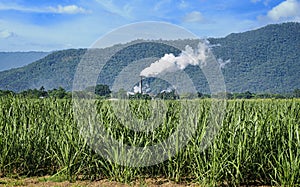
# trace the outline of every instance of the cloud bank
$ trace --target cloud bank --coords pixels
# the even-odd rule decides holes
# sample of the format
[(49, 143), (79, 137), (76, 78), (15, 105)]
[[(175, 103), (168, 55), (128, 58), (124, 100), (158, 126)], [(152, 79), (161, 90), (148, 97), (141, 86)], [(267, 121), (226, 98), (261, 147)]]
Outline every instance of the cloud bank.
[(204, 18), (202, 14), (200, 13), (202, 12), (197, 11), (193, 11), (193, 12), (186, 14), (184, 18), (183, 19), (184, 22), (203, 22), (204, 20)]
[(55, 7), (52, 6), (48, 7), (25, 7), (18, 5), (13, 5), (15, 4), (9, 5), (1, 4), (0, 2), (0, 10), (11, 10), (23, 12), (40, 13), (48, 13), (67, 14), (83, 14), (91, 12), (89, 11), (76, 5), (65, 5), (67, 6), (58, 5)]
[(0, 30), (0, 38), (5, 39), (15, 36), (17, 35), (13, 32), (11, 32), (7, 30)]
[(71, 5), (63, 6), (59, 5), (56, 7), (51, 7), (47, 8), (52, 12), (54, 13), (65, 14), (84, 14), (90, 12), (81, 7), (79, 7), (76, 5)]
[(286, 0), (273, 8), (267, 13), (267, 17), (274, 21), (278, 21), (282, 19), (293, 19), (297, 17), (300, 17), (300, 2), (299, 2), (296, 0)]

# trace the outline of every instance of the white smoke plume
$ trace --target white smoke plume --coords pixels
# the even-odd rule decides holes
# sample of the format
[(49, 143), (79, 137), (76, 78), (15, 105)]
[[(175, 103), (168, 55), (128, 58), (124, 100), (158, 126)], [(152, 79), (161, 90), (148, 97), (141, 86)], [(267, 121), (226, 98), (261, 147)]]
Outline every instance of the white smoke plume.
[(165, 90), (163, 90), (159, 93), (164, 93), (162, 92), (169, 93), (173, 91), (173, 90), (177, 90), (173, 87), (170, 87)]
[[(142, 89), (144, 93), (148, 93), (151, 92), (151, 89), (149, 85), (148, 84), (144, 84), (146, 85), (143, 85)], [(138, 86), (134, 86), (133, 91), (135, 93), (140, 93), (141, 92), (141, 88), (140, 85), (136, 85)]]
[(139, 87), (141, 86), (134, 86), (134, 90), (133, 88), (134, 92), (135, 93), (140, 93), (141, 88)]
[(219, 58), (218, 61), (219, 64), (221, 69), (225, 68), (225, 65), (231, 62), (231, 59), (229, 59), (225, 61), (222, 61), (224, 60)]
[(156, 61), (153, 63), (148, 67), (141, 71), (140, 75), (146, 77), (155, 77), (160, 74), (167, 73), (175, 72), (179, 70), (183, 70), (189, 65), (205, 65), (208, 54), (210, 49), (209, 44), (207, 40), (199, 43), (197, 49), (193, 50), (193, 48), (188, 45), (186, 46), (184, 51), (181, 52), (179, 56), (175, 57), (174, 54), (170, 53), (171, 54), (165, 54), (160, 60)]

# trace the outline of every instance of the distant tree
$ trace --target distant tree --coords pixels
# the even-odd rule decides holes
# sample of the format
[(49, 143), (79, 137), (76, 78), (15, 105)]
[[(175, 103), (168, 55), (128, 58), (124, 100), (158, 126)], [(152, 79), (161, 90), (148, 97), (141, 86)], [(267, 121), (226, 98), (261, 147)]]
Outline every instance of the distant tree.
[(172, 92), (165, 92), (165, 91), (160, 93), (156, 95), (156, 98), (161, 99), (168, 100), (172, 100), (179, 99), (179, 97), (175, 92), (175, 90), (170, 91)]
[(300, 98), (300, 89), (295, 89), (293, 92), (293, 97), (298, 98)]
[(133, 95), (131, 95), (130, 94), (129, 99), (138, 99), (147, 100), (151, 100), (152, 99), (150, 95), (146, 94), (137, 93)]
[(245, 99), (248, 99), (253, 98), (253, 94), (249, 91), (247, 91), (243, 94)]
[(206, 94), (199, 92), (197, 92), (198, 98), (211, 98), (211, 95), (210, 94)]
[(265, 99), (268, 98), (272, 98), (272, 94), (268, 93), (263, 93), (259, 94), (255, 94), (255, 98)]
[(197, 92), (198, 99), (199, 98), (203, 98), (204, 94), (200, 92)]
[(33, 98), (37, 98), (41, 97), (42, 94), (41, 91), (35, 88), (36, 89), (29, 89), (21, 92), (18, 94), (24, 97)]
[(110, 96), (111, 92), (111, 90), (110, 90), (108, 85), (99, 84), (101, 85), (96, 85), (95, 90), (95, 94), (100, 96), (104, 96), (106, 97)]
[(249, 91), (247, 91), (243, 93), (235, 93), (233, 94), (233, 98), (238, 99), (250, 99), (255, 97), (255, 94), (254, 94)]
[(0, 90), (0, 97), (5, 96), (11, 95), (15, 95), (16, 94), (12, 91), (8, 90)]
[(49, 96), (52, 97), (60, 99), (67, 98), (69, 97), (69, 95), (64, 88), (60, 87), (58, 89), (54, 89), (49, 91)]
[(48, 95), (48, 93), (43, 86), (39, 89), (40, 94), (39, 92), (39, 97), (47, 97)]
[(102, 97), (109, 97), (112, 92), (110, 91), (112, 90), (110, 90), (108, 85), (99, 84), (99, 85), (88, 87), (85, 89), (85, 91), (90, 92)]
[(233, 99), (233, 94), (228, 92), (225, 93), (227, 94), (226, 97), (228, 99)]

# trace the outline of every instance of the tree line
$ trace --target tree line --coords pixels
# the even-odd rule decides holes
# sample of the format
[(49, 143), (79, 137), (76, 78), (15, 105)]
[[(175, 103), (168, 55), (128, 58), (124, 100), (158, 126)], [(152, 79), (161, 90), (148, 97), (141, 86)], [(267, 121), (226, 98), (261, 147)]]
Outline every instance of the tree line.
[[(139, 93), (133, 94), (128, 94), (126, 90), (121, 89), (117, 92), (112, 92), (108, 85), (99, 84), (94, 87), (88, 87), (83, 91), (81, 91), (83, 94), (92, 93), (96, 95), (100, 99), (116, 98), (141, 99), (149, 100), (152, 99), (163, 99), (167, 100), (186, 99), (190, 99), (201, 98), (201, 99), (214, 97), (215, 98), (240, 99), (265, 99), (269, 98), (280, 99), (296, 98), (300, 98), (300, 89), (296, 89), (289, 93), (285, 93), (281, 94), (277, 93), (252, 93), (248, 91), (240, 93), (231, 93), (227, 92), (223, 93), (219, 93), (215, 95), (205, 94), (199, 92), (195, 94), (189, 93), (179, 95), (175, 90), (167, 92), (166, 91), (159, 93), (155, 95), (151, 94), (143, 94)], [(72, 98), (72, 92), (68, 91), (61, 87), (52, 89), (47, 91), (43, 86), (38, 89), (30, 89), (22, 91), (17, 93), (9, 90), (0, 90), (0, 97), (9, 95), (18, 96), (29, 98), (49, 98), (68, 99)]]
[(0, 97), (2, 96), (6, 96), (10, 95), (15, 96), (19, 96), (29, 98), (45, 98), (49, 97), (53, 98), (64, 99), (71, 98), (72, 96), (71, 92), (67, 92), (64, 88), (60, 87), (56, 89), (57, 88), (50, 90), (44, 90), (46, 89), (42, 86), (41, 88), (37, 89), (30, 89), (19, 92), (15, 92), (8, 90), (0, 90)]

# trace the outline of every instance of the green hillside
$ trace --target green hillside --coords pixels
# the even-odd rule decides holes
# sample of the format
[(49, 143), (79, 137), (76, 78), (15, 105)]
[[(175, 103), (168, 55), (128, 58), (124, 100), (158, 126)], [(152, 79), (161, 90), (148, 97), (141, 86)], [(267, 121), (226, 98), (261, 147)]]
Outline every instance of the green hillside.
[[(300, 87), (300, 23), (286, 23), (282, 24), (270, 25), (259, 29), (242, 33), (231, 34), (224, 38), (209, 38), (210, 43), (214, 46), (213, 51), (216, 57), (231, 61), (222, 68), (225, 78), (227, 90), (230, 92), (243, 92), (247, 91), (259, 93), (267, 92), (278, 93), (289, 92)], [(0, 89), (7, 89), (15, 91), (19, 91), (31, 88), (39, 88), (43, 85), (47, 90), (61, 86), (68, 90), (72, 89), (73, 78), (76, 68), (82, 57), (85, 53), (87, 49), (71, 49), (55, 52), (42, 59), (21, 68), (0, 72)], [(195, 40), (179, 40), (175, 41), (168, 41), (169, 45), (147, 41), (118, 45), (108, 48), (102, 49), (98, 49), (97, 53), (104, 56), (113, 52), (119, 51), (108, 60), (99, 76), (98, 83), (112, 85), (116, 77), (124, 67), (135, 61), (150, 57), (155, 59), (159, 59), (167, 53), (173, 53), (177, 55), (181, 52), (171, 45), (175, 43), (178, 45), (184, 46), (188, 44), (194, 47), (199, 42)], [(199, 67), (190, 66), (184, 71), (192, 78), (197, 90), (204, 93), (208, 93), (209, 89), (205, 77)], [(156, 81), (152, 79), (145, 80), (151, 82)]]
[(210, 40), (212, 44), (220, 44), (221, 46), (215, 48), (215, 55), (225, 59), (231, 59), (231, 63), (227, 64), (224, 70), (224, 75), (226, 78), (226, 84), (229, 91), (241, 92), (242, 91), (248, 90), (252, 92), (283, 92), (292, 90), (300, 87), (300, 23), (285, 23), (278, 25), (270, 25), (260, 29), (239, 34), (231, 34), (224, 38)]
[(37, 61), (26, 66), (5, 71), (0, 73), (0, 89), (18, 91), (26, 90), (30, 88), (39, 88), (43, 86), (47, 89), (57, 88), (57, 87), (61, 86), (65, 88), (67, 87), (70, 89), (68, 85), (72, 85), (75, 69), (86, 49), (69, 49), (71, 50), (66, 50), (54, 52), (44, 58)]

